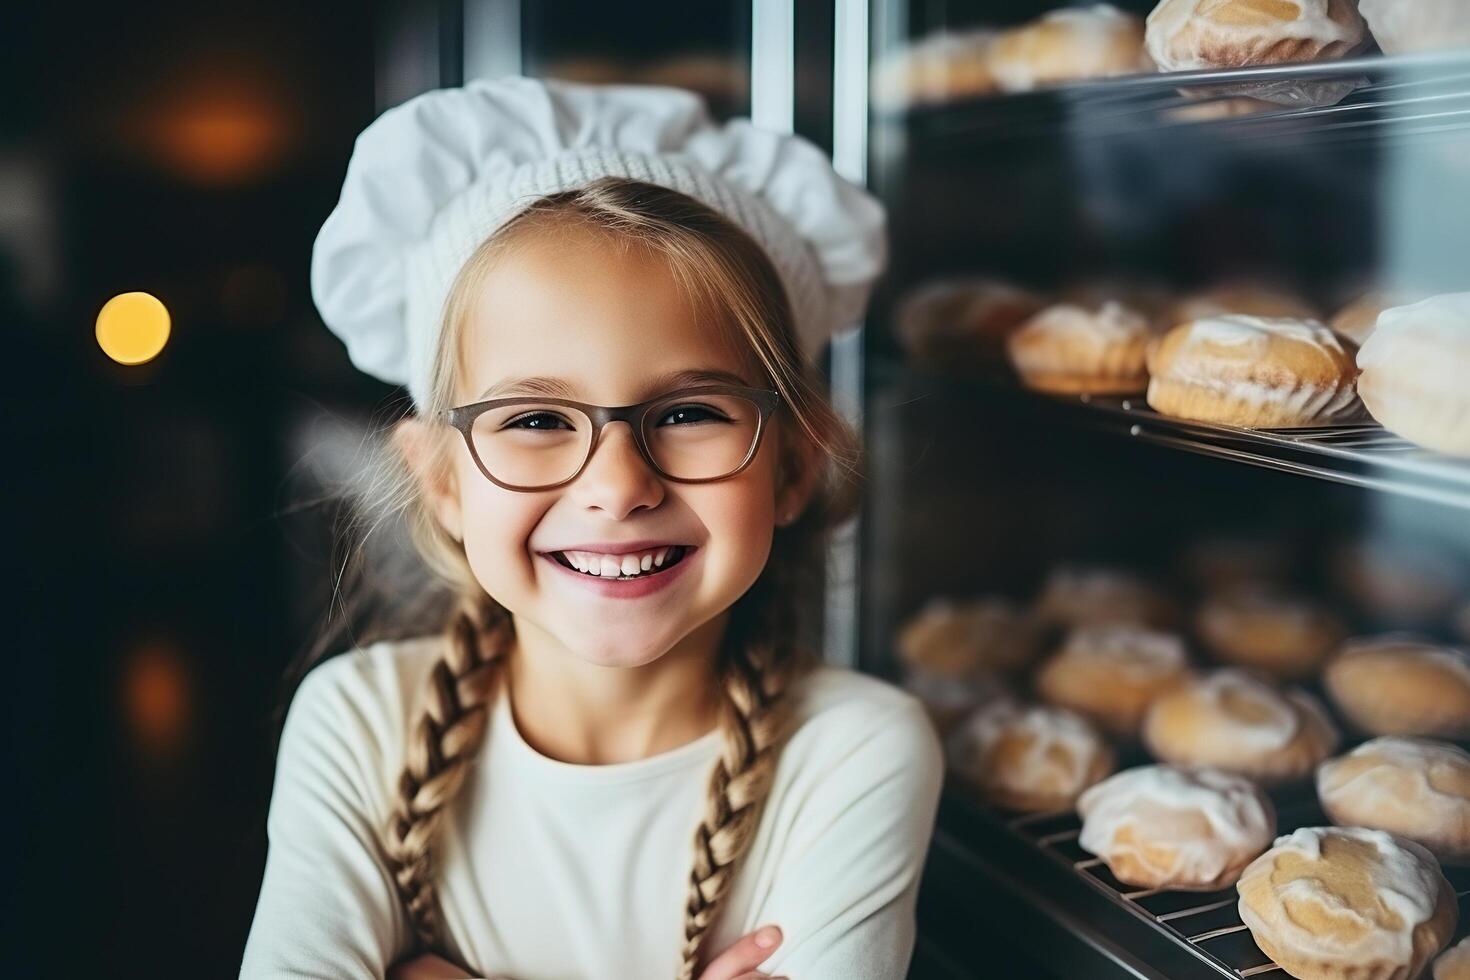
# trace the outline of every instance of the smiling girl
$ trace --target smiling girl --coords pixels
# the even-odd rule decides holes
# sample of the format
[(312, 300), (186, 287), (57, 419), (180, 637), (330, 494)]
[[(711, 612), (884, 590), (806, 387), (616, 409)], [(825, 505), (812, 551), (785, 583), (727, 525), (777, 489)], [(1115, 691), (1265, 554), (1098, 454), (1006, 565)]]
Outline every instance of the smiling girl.
[(358, 139), (340, 201), (315, 243), (312, 289), (325, 319), (362, 370), (409, 387), (416, 412), (396, 423), (385, 445), (399, 477), (387, 495), (452, 609), (445, 625), (409, 640), (364, 640), (305, 675), (284, 722), (268, 823), (269, 855), (241, 972), (247, 977), (743, 978), (779, 973), (801, 980), (903, 977), (915, 942), (915, 900), (942, 779), (941, 749), (917, 700), (874, 677), (820, 663), (799, 620), (820, 580), (824, 533), (851, 512), (856, 455), (850, 432), (826, 400), (813, 358), (832, 331), (856, 321), (883, 260), (883, 211), (807, 142), (735, 121), (716, 127), (695, 96), (678, 90), (500, 78), (429, 93), (383, 114)]

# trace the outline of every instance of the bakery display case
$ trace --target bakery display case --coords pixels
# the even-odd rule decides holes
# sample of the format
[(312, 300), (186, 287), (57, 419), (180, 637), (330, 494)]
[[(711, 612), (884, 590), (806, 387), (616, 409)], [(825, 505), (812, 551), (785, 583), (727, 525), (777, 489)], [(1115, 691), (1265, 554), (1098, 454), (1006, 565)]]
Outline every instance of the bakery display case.
[[(1451, 948), (1470, 932), (1470, 383), (1470, 4), (1446, 2), (1180, 0), (1071, 7), (1014, 2), (870, 5), (867, 181), (889, 207), (893, 258), (862, 335), (861, 392), (869, 468), (858, 542), (858, 665), (919, 693), (944, 736), (950, 767), (921, 901), (915, 975), (1096, 977), (1459, 976)], [(1002, 935), (1029, 957), (1024, 971), (976, 936)]]

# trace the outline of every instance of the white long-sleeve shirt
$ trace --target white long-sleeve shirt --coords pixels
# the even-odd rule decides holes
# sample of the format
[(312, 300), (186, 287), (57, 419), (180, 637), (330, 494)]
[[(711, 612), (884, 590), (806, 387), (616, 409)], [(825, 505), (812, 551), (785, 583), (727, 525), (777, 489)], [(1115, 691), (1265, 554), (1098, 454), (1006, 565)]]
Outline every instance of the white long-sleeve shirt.
[[(532, 980), (672, 978), (678, 964), (694, 836), (721, 739), (718, 730), (666, 752), (629, 763), (571, 765), (540, 754), (521, 737), (503, 694), (493, 702), (487, 740), (447, 814), (436, 849), (438, 895), (448, 950), (482, 976)], [(904, 977), (914, 947), (917, 886), (930, 839), (943, 775), (941, 746), (917, 698), (868, 674), (822, 665), (793, 689), (798, 724), (783, 750), (755, 838), (722, 904), (706, 948), (715, 953), (762, 924), (780, 925), (784, 941), (759, 969), (799, 980), (889, 980)], [(412, 931), (393, 886), (380, 841), (400, 775), (415, 698), (444, 640), (426, 637), (372, 645), (332, 658), (309, 672), (290, 706), (282, 736), (267, 826), (269, 849), (261, 891), (243, 959), (243, 978), (377, 978), (411, 949)]]

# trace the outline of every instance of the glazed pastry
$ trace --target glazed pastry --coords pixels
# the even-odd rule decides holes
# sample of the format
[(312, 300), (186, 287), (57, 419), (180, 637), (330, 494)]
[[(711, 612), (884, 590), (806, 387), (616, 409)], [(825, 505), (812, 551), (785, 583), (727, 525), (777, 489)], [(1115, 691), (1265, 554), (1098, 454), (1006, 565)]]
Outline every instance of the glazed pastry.
[(1193, 679), (1158, 696), (1147, 709), (1142, 730), (1145, 746), (1159, 760), (1181, 766), (1212, 766), (1265, 783), (1291, 780), (1307, 775), (1338, 746), (1339, 735), (1319, 704), (1309, 695), (1298, 690), (1282, 691), (1241, 670), (1224, 669)]
[(1407, 293), (1381, 290), (1373, 290), (1363, 294), (1341, 309), (1331, 318), (1329, 325), (1332, 329), (1360, 346), (1375, 329), (1378, 318), (1384, 310), (1417, 301)]
[(1004, 32), (990, 50), (990, 69), (1002, 90), (1010, 92), (1027, 91), (1048, 84), (1135, 73), (1151, 68), (1143, 49), (1143, 24), (1141, 19), (1107, 4), (1098, 4), (1088, 7), (1056, 9), (1021, 27)]
[(1238, 913), (1262, 950), (1291, 976), (1306, 980), (1414, 980), (1452, 936), (1459, 916), (1454, 893), (1431, 854), (1420, 845), (1365, 828), (1307, 827), (1277, 839), (1274, 846), (1247, 867), (1238, 882)]
[(1369, 740), (1345, 755), (1322, 763), (1317, 772), (1317, 793), (1326, 814), (1334, 823), (1380, 829), (1421, 844), (1446, 863), (1470, 863), (1470, 753), (1449, 743), (1390, 736)]
[(1049, 703), (1076, 711), (1110, 733), (1128, 737), (1136, 736), (1147, 704), (1158, 694), (1173, 687), (1189, 675), (1184, 645), (1178, 636), (1129, 625), (1079, 627), (1071, 632), (1060, 650), (1039, 669), (1035, 683), (1039, 695)]
[(1021, 323), (1042, 309), (1046, 303), (1039, 295), (1001, 281), (985, 279), (963, 279), (932, 282), (920, 287), (904, 299), (896, 314), (898, 337), (906, 349), (917, 357), (944, 366), (984, 363), (1004, 363), (1005, 336)]
[(984, 706), (964, 720), (950, 736), (948, 747), (951, 764), (987, 801), (1008, 809), (1041, 812), (1071, 808), (1079, 794), (1113, 770), (1114, 754), (1088, 721), (1067, 710), (1038, 706), (1022, 706), (1010, 701), (997, 701)]
[(1352, 417), (1360, 410), (1353, 383), (1357, 372), (1349, 349), (1326, 327), (1314, 321), (1227, 315), (1192, 321), (1173, 328), (1149, 349), (1147, 403), (1159, 413), (1183, 418), (1248, 427), (1284, 427), (1313, 425)]
[(1372, 540), (1339, 547), (1333, 555), (1332, 571), (1335, 584), (1362, 610), (1379, 619), (1391, 621), (1396, 625), (1436, 623), (1452, 609), (1459, 598), (1470, 592), (1465, 572), (1457, 562), (1430, 544)]
[(1295, 679), (1311, 674), (1336, 651), (1344, 638), (1344, 629), (1337, 620), (1320, 607), (1287, 594), (1262, 588), (1242, 587), (1210, 597), (1199, 608), (1196, 618), (1196, 628), (1205, 645), (1221, 659), (1240, 666), (1257, 668), (1277, 677)]
[(1433, 980), (1470, 980), (1470, 938), (1466, 938), (1444, 952), (1435, 962), (1433, 969)]
[(1012, 365), (1027, 387), (1056, 394), (1124, 394), (1141, 392), (1146, 388), (1145, 352), (1151, 333), (1147, 316), (1111, 300), (1093, 311), (1073, 304), (1056, 304), (1033, 316), (1007, 338), (1007, 351)]
[(899, 110), (915, 105), (933, 104), (991, 93), (997, 89), (989, 64), (989, 52), (999, 32), (982, 28), (962, 31), (938, 31), (900, 47), (878, 60), (872, 76), (872, 91), (875, 107), (886, 110)]
[(900, 631), (897, 640), (899, 656), (908, 667), (953, 677), (968, 677), (978, 672), (1011, 670), (1024, 666), (1036, 652), (1039, 639), (1036, 625), (1010, 601), (1000, 597), (991, 596), (974, 600), (958, 601), (945, 597), (933, 597)]
[(1147, 17), (1146, 44), (1148, 52), (1162, 71), (1192, 71), (1340, 58), (1363, 47), (1368, 36), (1354, 0), (1163, 0)]
[(926, 671), (909, 667), (903, 674), (903, 686), (920, 698), (940, 734), (947, 734), (963, 719), (982, 705), (1008, 694), (1005, 684), (998, 676), (985, 672), (976, 672), (967, 676), (959, 677)]
[(1134, 624), (1144, 626), (1169, 627), (1178, 618), (1170, 600), (1147, 583), (1123, 571), (1092, 567), (1060, 566), (1048, 575), (1034, 608), (1036, 617), (1044, 623), (1062, 627), (1114, 624)]
[(1455, 47), (1470, 47), (1470, 6), (1462, 0), (1359, 0), (1359, 10), (1380, 47), (1385, 53), (1394, 54)]
[(1261, 790), (1245, 778), (1210, 769), (1186, 769), (1156, 765), (1133, 768), (1112, 776), (1085, 791), (1077, 803), (1083, 822), (1079, 843), (1084, 850), (1102, 857), (1117, 880), (1140, 887), (1192, 891), (1214, 891), (1233, 883), (1248, 864), (1271, 844), (1276, 829), (1275, 810)]
[(1470, 738), (1470, 654), (1463, 650), (1438, 646), (1407, 635), (1390, 635), (1351, 642), (1327, 667), (1324, 680), (1328, 693), (1342, 714), (1357, 728), (1376, 735), (1413, 735), (1450, 738)]
[[(1260, 281), (1238, 280), (1220, 283), (1206, 290), (1188, 295), (1170, 308), (1167, 326), (1171, 327), (1195, 320), (1224, 315), (1239, 315), (1306, 320), (1318, 320), (1321, 314), (1301, 296), (1278, 285)], [(1272, 108), (1280, 107), (1267, 103)]]
[(1371, 416), (1389, 430), (1424, 447), (1455, 455), (1470, 456), (1470, 360), (1470, 293), (1444, 294), (1412, 305), (1385, 310), (1378, 319), (1378, 326), (1356, 355), (1361, 374), (1357, 388)]

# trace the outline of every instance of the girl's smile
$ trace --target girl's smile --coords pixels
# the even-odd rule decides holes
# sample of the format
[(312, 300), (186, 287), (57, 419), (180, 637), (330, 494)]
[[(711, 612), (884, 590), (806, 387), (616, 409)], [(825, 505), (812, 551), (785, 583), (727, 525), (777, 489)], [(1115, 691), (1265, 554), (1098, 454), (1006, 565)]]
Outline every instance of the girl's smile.
[(620, 550), (613, 544), (539, 554), (579, 588), (609, 598), (632, 599), (653, 595), (674, 583), (696, 558), (699, 549), (689, 546), (677, 545)]

